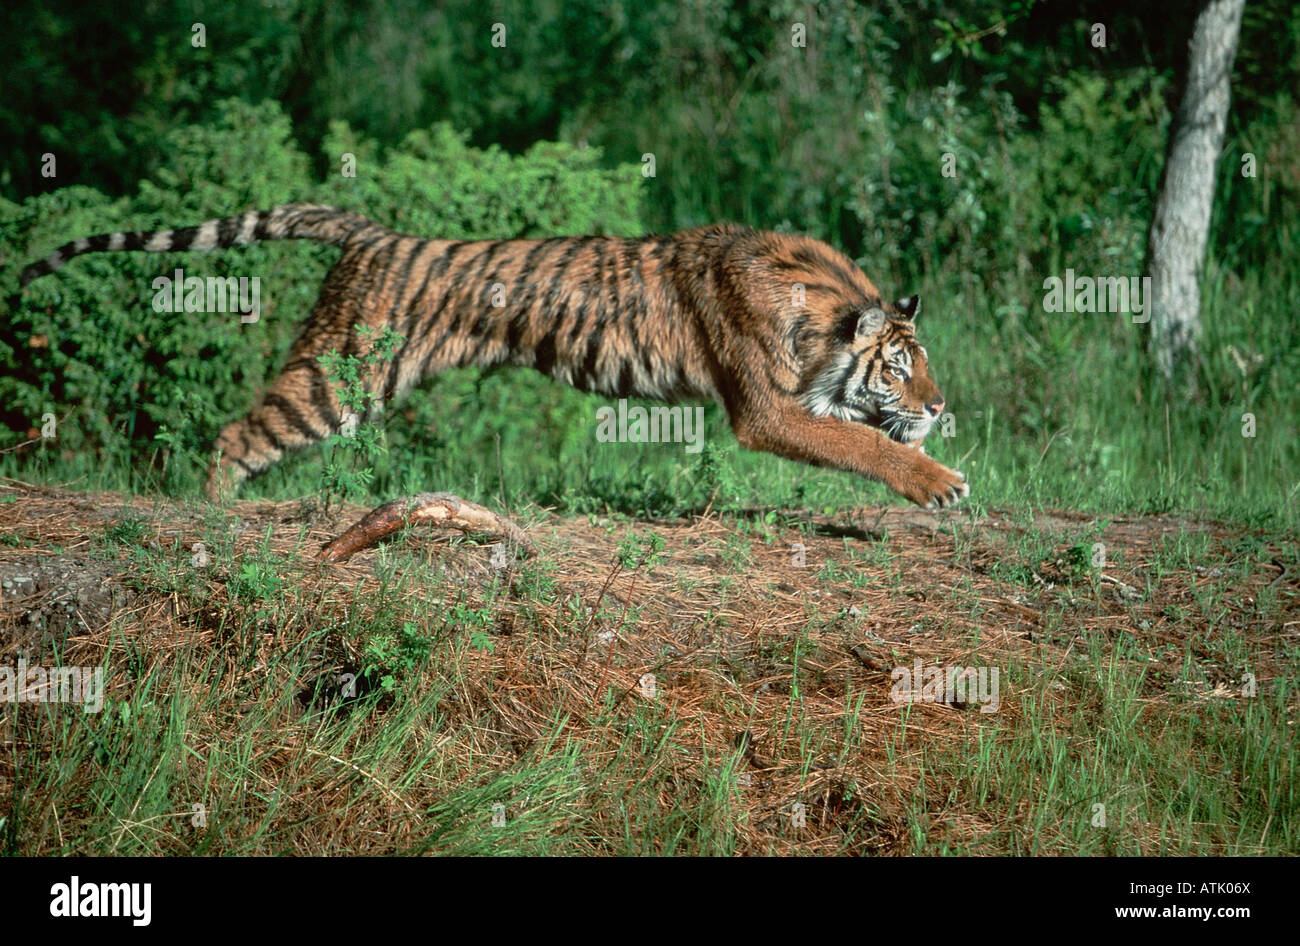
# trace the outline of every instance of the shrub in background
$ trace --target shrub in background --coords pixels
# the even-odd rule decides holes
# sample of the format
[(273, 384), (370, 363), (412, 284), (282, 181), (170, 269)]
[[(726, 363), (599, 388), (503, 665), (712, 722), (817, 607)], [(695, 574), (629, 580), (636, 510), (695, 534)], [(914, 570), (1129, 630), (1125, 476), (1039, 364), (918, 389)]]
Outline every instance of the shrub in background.
[[(143, 472), (151, 458), (173, 488), (193, 487), (219, 428), (245, 411), (277, 371), (302, 319), (306, 317), (337, 249), (287, 240), (205, 253), (110, 253), (85, 255), (7, 299), (0, 323), (0, 416), (17, 439), (49, 412), (59, 418), (56, 441), (12, 455), (19, 468), (44, 463), (55, 450), (63, 460), (98, 468), (111, 459)], [(227, 100), (214, 124), (179, 128), (160, 143), (170, 161), (132, 197), (113, 200), (88, 187), (70, 186), (17, 203), (0, 201), (0, 280), (15, 287), (21, 267), (68, 240), (112, 230), (173, 227), (294, 201), (328, 202), (355, 209), (384, 224), (416, 235), (470, 239), (599, 232), (630, 235), (639, 232), (639, 167), (602, 168), (597, 150), (541, 143), (522, 155), (471, 148), (444, 124), (413, 133), (397, 148), (383, 149), (336, 123), (325, 145), (325, 163), (337, 170), (324, 181), (314, 179), (278, 104)], [(495, 435), (520, 436), (508, 421), (522, 411), (563, 414), (578, 410), (582, 398), (539, 376), (510, 383), (460, 371), (400, 407), (389, 428), (396, 446), (427, 437), (435, 420), (477, 418), (478, 426), (457, 434), (493, 442)], [(258, 322), (242, 322), (239, 313), (155, 312), (153, 280), (179, 268), (188, 276), (260, 276), (262, 309)], [(343, 153), (357, 156), (357, 177), (341, 175)], [(487, 410), (465, 411), (470, 393)], [(572, 431), (568, 421), (553, 428)]]

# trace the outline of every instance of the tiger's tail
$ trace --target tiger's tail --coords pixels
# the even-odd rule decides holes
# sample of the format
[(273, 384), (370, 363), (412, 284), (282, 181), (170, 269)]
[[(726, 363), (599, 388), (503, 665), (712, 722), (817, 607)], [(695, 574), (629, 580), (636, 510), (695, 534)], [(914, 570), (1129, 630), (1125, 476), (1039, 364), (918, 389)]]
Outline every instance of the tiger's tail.
[(305, 239), (342, 246), (365, 229), (384, 230), (360, 214), (326, 206), (306, 204), (287, 204), (263, 211), (250, 211), (241, 215), (208, 221), (198, 225), (176, 229), (108, 233), (78, 239), (65, 244), (43, 259), (24, 268), (20, 277), (20, 287), (24, 288), (33, 280), (57, 270), (70, 259), (83, 253), (109, 251), (134, 251), (161, 252), (193, 250), (204, 251), (269, 240)]

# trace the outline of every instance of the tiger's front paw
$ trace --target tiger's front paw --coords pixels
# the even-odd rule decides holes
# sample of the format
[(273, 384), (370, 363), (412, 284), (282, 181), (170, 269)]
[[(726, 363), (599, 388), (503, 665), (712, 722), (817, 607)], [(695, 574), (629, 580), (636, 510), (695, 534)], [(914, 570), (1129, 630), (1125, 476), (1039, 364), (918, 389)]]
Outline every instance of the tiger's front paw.
[(922, 455), (924, 462), (917, 464), (902, 483), (895, 487), (896, 491), (918, 505), (931, 509), (937, 509), (954, 505), (969, 494), (969, 488), (964, 474), (946, 467)]

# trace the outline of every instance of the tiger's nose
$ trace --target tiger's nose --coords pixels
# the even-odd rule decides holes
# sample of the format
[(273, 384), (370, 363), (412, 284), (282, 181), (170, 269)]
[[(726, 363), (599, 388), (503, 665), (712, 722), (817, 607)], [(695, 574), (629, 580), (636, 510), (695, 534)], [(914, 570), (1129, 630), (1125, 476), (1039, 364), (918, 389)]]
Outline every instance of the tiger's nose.
[(941, 396), (937, 396), (935, 399), (926, 404), (926, 408), (929, 413), (934, 416), (938, 416), (945, 405), (945, 401)]

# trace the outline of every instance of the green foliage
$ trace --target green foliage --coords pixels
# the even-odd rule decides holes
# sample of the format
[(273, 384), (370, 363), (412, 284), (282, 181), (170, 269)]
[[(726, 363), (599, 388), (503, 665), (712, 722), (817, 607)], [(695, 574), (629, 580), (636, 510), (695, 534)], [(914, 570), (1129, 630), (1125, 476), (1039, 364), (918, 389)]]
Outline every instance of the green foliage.
[(390, 363), (403, 343), (403, 336), (387, 326), (377, 333), (367, 325), (358, 323), (355, 327), (364, 350), (361, 354), (344, 356), (334, 348), (320, 356), (319, 360), (329, 379), (335, 385), (343, 410), (342, 430), (326, 439), (324, 444), (327, 454), (322, 480), (327, 509), (331, 501), (363, 497), (374, 476), (373, 464), (387, 454), (383, 426), (373, 423), (359, 424), (360, 419), (378, 413), (377, 393), (367, 390), (363, 382), (377, 365)]
[(643, 536), (629, 530), (618, 545), (617, 558), (621, 566), (629, 571), (641, 568), (653, 569), (661, 563), (664, 557), (664, 541), (661, 535), (650, 531)]
[(419, 670), (427, 661), (432, 652), (432, 638), (413, 622), (406, 621), (393, 632), (373, 635), (365, 645), (361, 676), (374, 680), (384, 690), (394, 690), (403, 679)]
[(283, 580), (274, 562), (255, 559), (247, 559), (241, 563), (238, 571), (232, 577), (230, 584), (231, 592), (235, 598), (269, 602), (278, 599), (282, 593)]
[[(178, 453), (175, 462), (203, 465), (203, 457), (221, 425), (247, 409), (293, 338), (292, 324), (309, 309), (329, 257), (313, 245), (261, 244), (233, 254), (96, 254), (76, 260), (52, 277), (32, 284), (9, 316), (8, 347), (0, 346), (0, 401), (11, 418), (38, 416), (43, 405), (64, 417), (54, 449), (93, 457), (139, 455), (163, 429)], [(305, 157), (292, 145), (288, 121), (273, 103), (254, 107), (231, 101), (213, 126), (176, 128), (161, 144), (176, 158), (161, 182), (144, 182), (136, 199), (112, 201), (87, 188), (73, 187), (0, 208), (0, 256), (4, 280), (12, 285), (22, 264), (68, 240), (112, 230), (164, 227), (281, 203), (311, 193)], [(156, 279), (171, 276), (178, 267), (188, 276), (258, 276), (264, 302), (259, 321), (244, 324), (234, 312), (176, 313), (155, 311)]]
[(141, 517), (133, 515), (125, 515), (107, 526), (104, 531), (104, 538), (106, 542), (132, 546), (142, 544), (147, 534), (146, 521)]
[[(19, 460), (33, 466), (63, 461), (101, 468), (107, 458), (136, 476), (174, 489), (192, 487), (221, 426), (246, 412), (277, 371), (337, 251), (303, 242), (270, 242), (218, 253), (94, 254), (82, 257), (8, 301), (0, 341), (0, 419), (23, 432), (48, 411), (59, 417), (58, 439), (27, 451)], [(602, 171), (596, 151), (541, 144), (525, 157), (513, 157), (496, 148), (479, 153), (444, 126), (409, 136), (408, 145), (388, 152), (338, 129), (355, 151), (378, 162), (351, 179), (337, 175), (324, 185), (309, 178), (307, 157), (292, 142), (288, 120), (273, 102), (251, 107), (235, 100), (224, 103), (214, 125), (182, 127), (167, 135), (162, 146), (175, 160), (155, 181), (144, 181), (136, 198), (111, 201), (91, 189), (75, 186), (15, 203), (0, 201), (0, 279), (13, 286), (23, 265), (70, 239), (118, 229), (147, 229), (195, 222), (289, 201), (318, 200), (356, 207), (382, 222), (432, 236), (503, 237), (560, 230), (635, 233), (641, 176), (633, 169)], [(464, 372), (408, 404), (390, 427), (390, 443), (405, 451), (419, 429), (479, 388), (489, 407), (510, 402), (515, 409), (573, 412), (578, 401), (555, 395), (552, 384), (537, 377), (523, 394), (494, 380)], [(256, 322), (244, 323), (236, 312), (175, 313), (154, 311), (155, 280), (179, 268), (188, 276), (253, 276), (261, 279), (262, 313)], [(340, 458), (333, 474), (335, 490), (354, 496), (368, 481)], [(504, 423), (490, 412), (473, 432), (490, 443)], [(382, 452), (370, 441), (360, 447), (368, 464)], [(392, 481), (381, 478), (374, 488), (389, 489)]]
[[(538, 142), (516, 157), (495, 146), (480, 150), (467, 145), (467, 135), (442, 124), (409, 133), (397, 148), (381, 152), (341, 122), (334, 122), (321, 147), (331, 169), (319, 194), (325, 202), (358, 212), (407, 232), (457, 239), (526, 238), (567, 234), (607, 233), (628, 236), (640, 234), (641, 174), (632, 165), (603, 170), (600, 150), (552, 142)], [(341, 175), (342, 155), (356, 155), (359, 168), (356, 178)]]

